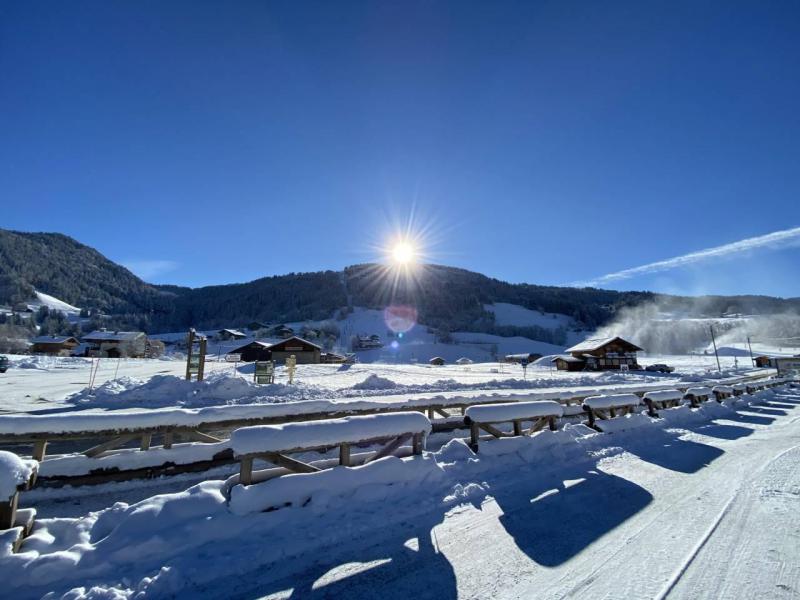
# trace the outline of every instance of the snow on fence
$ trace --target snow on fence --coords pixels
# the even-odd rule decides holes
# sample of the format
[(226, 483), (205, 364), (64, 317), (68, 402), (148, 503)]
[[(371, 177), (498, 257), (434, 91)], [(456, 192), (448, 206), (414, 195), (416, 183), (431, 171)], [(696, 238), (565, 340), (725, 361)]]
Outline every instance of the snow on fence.
[[(406, 442), (410, 440), (413, 455), (421, 454), (426, 436), (431, 432), (431, 422), (424, 414), (417, 412), (400, 412), (387, 414), (356, 416), (307, 422), (257, 426), (235, 430), (231, 437), (231, 445), (235, 456), (241, 463), (239, 483), (246, 486), (254, 483), (253, 472), (253, 462), (257, 459), (264, 460), (295, 473), (308, 473), (322, 471), (320, 467), (287, 455), (303, 452), (325, 452), (335, 447), (339, 447), (339, 465), (364, 464), (395, 453)], [(357, 459), (351, 455), (351, 445), (367, 446), (384, 443), (380, 450), (362, 455)]]
[(30, 489), (35, 483), (38, 465), (37, 461), (22, 459), (10, 452), (0, 451), (0, 535), (5, 539), (11, 537), (11, 547), (14, 552), (18, 550), (24, 538), (28, 536), (32, 530), (36, 513), (36, 509), (18, 509), (19, 493)]
[[(42, 415), (0, 415), (0, 444), (34, 444), (32, 458), (41, 461), (39, 480), (52, 486), (67, 483), (88, 484), (198, 471), (235, 462), (229, 443), (225, 438), (232, 429), (249, 426), (301, 422), (369, 414), (388, 414), (411, 410), (426, 412), (431, 420), (433, 432), (450, 431), (466, 427), (463, 416), (470, 406), (529, 402), (533, 400), (553, 400), (563, 405), (563, 418), (573, 418), (584, 414), (582, 400), (599, 394), (599, 390), (561, 390), (556, 392), (457, 394), (408, 399), (395, 397), (349, 400), (320, 400), (275, 404), (234, 405), (193, 409), (165, 409), (133, 412), (77, 413)], [(83, 452), (45, 458), (48, 442), (87, 440), (92, 446)], [(665, 388), (646, 385), (639, 387), (628, 386), (625, 391), (650, 394)], [(750, 382), (765, 375), (741, 377), (736, 380)], [(612, 393), (620, 388), (607, 388)], [(734, 383), (730, 378), (722, 383)]]
[[(548, 424), (551, 430), (556, 431), (556, 419), (563, 416), (564, 410), (561, 404), (555, 401), (534, 401), (472, 406), (466, 409), (464, 420), (465, 424), (470, 427), (470, 448), (477, 453), (481, 428), (495, 438), (530, 435), (542, 429)], [(513, 433), (503, 432), (494, 425), (511, 422), (513, 426)], [(522, 426), (523, 422), (531, 422), (529, 430), (524, 430)]]
[(701, 403), (708, 401), (713, 393), (711, 388), (703, 386), (697, 386), (695, 387), (691, 387), (687, 389), (684, 398), (690, 401), (692, 407), (695, 408), (699, 407)]
[(643, 395), (643, 401), (648, 409), (648, 414), (652, 417), (658, 417), (657, 410), (670, 408), (678, 406), (683, 399), (684, 395), (680, 390), (664, 390), (648, 392)]
[(734, 395), (734, 390), (732, 386), (722, 385), (717, 385), (712, 388), (712, 392), (714, 395), (717, 401), (721, 401)]
[(635, 410), (641, 403), (641, 399), (636, 394), (630, 393), (628, 394), (617, 394), (593, 396), (585, 399), (583, 403), (583, 409), (588, 415), (588, 426), (602, 432), (604, 430), (597, 425), (597, 420), (606, 420), (629, 414), (633, 414)]

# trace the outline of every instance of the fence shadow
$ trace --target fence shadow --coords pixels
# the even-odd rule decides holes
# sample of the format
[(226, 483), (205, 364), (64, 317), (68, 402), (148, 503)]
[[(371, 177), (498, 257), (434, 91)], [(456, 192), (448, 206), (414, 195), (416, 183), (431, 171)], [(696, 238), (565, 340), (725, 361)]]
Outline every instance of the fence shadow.
[[(256, 598), (289, 590), (287, 598), (294, 600), (350, 599), (385, 600), (416, 598), (449, 600), (457, 598), (457, 587), (455, 573), (447, 558), (434, 547), (431, 538), (433, 528), (442, 522), (443, 512), (435, 515), (422, 515), (408, 523), (401, 524), (393, 523), (377, 534), (357, 540), (343, 540), (342, 548), (347, 550), (330, 552), (312, 566), (298, 573), (259, 586), (250, 593), (235, 596), (239, 598)], [(359, 518), (354, 514), (351, 518)]]
[[(571, 473), (565, 472), (546, 481), (539, 494), (548, 494), (533, 499), (523, 494), (514, 486), (515, 492), (507, 498), (502, 491), (493, 490), (492, 494), (504, 513), (500, 518), (501, 523), (520, 549), (538, 564), (549, 567), (561, 565), (607, 533), (614, 529), (646, 507), (653, 499), (651, 494), (639, 486), (625, 479), (596, 470), (591, 469)], [(565, 485), (563, 481), (570, 481), (571, 485)]]
[(643, 460), (670, 470), (689, 474), (694, 473), (707, 466), (725, 452), (721, 449), (697, 442), (683, 439), (666, 431), (661, 430), (648, 433), (647, 437), (626, 446), (626, 449)]
[(733, 425), (715, 423), (711, 423), (690, 429), (693, 431), (700, 434), (711, 437), (728, 440), (734, 440), (742, 438), (752, 434), (755, 430), (750, 428)]

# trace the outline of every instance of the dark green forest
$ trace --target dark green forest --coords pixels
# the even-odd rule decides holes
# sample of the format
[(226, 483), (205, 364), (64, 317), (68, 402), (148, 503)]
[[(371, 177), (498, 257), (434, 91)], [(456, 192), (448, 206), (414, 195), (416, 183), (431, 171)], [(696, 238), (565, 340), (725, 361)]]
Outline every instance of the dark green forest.
[[(621, 292), (598, 289), (512, 284), (462, 269), (435, 265), (422, 265), (405, 274), (386, 266), (371, 264), (354, 265), (341, 272), (327, 271), (266, 277), (246, 283), (189, 288), (169, 285), (150, 285), (97, 251), (62, 234), (14, 232), (0, 229), (0, 305), (12, 306), (32, 299), (35, 289), (82, 308), (92, 318), (84, 327), (134, 328), (153, 333), (181, 330), (191, 327), (206, 329), (224, 326), (243, 326), (253, 321), (274, 323), (326, 319), (345, 312), (354, 305), (380, 309), (391, 303), (411, 304), (417, 309), (420, 322), (445, 335), (451, 331), (470, 331), (523, 336), (559, 344), (566, 332), (535, 327), (496, 326), (493, 313), (484, 310), (485, 303), (506, 302), (541, 311), (565, 314), (574, 318), (578, 327), (593, 329), (611, 321), (620, 309), (656, 300), (664, 308), (698, 316), (719, 316), (725, 313), (769, 314), (800, 311), (800, 299), (784, 299), (760, 296), (709, 296), (698, 298), (659, 295), (648, 292)], [(61, 318), (43, 313), (36, 316), (45, 333), (78, 333)]]

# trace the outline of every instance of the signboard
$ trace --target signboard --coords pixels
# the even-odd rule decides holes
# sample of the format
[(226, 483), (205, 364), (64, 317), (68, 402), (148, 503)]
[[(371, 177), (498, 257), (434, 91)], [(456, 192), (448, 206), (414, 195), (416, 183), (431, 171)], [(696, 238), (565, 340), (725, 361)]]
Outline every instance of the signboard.
[(225, 361), (228, 362), (239, 362), (241, 359), (241, 354), (226, 354), (225, 357)]
[(622, 363), (624, 364), (620, 364), (620, 371), (629, 371), (629, 365), (626, 363)]
[(199, 373), (200, 359), (200, 354), (190, 354), (188, 362), (188, 370), (191, 374), (195, 374)]
[(256, 384), (269, 384), (274, 383), (274, 363), (271, 361), (257, 361), (255, 364), (254, 380)]

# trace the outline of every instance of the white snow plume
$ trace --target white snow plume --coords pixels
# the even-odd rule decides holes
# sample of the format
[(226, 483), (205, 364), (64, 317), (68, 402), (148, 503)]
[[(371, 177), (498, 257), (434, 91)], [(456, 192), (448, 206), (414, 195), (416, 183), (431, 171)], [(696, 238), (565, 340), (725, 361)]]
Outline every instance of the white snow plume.
[(800, 227), (775, 232), (689, 253), (684, 255), (631, 268), (611, 273), (586, 281), (572, 283), (576, 287), (587, 287), (600, 286), (638, 276), (656, 273), (716, 258), (726, 257), (758, 249), (767, 248), (775, 249), (785, 247), (797, 243), (800, 238)]
[[(800, 315), (792, 313), (727, 317), (709, 315), (703, 311), (704, 300), (699, 297), (692, 307), (680, 314), (674, 314), (671, 309), (656, 301), (621, 309), (613, 321), (596, 332), (596, 337), (620, 336), (633, 342), (652, 354), (683, 354), (711, 349), (712, 343), (710, 329), (712, 325), (718, 347), (734, 346), (744, 350), (748, 336), (754, 342), (770, 346), (787, 346), (800, 343)], [(783, 345), (780, 340), (788, 340)]]

